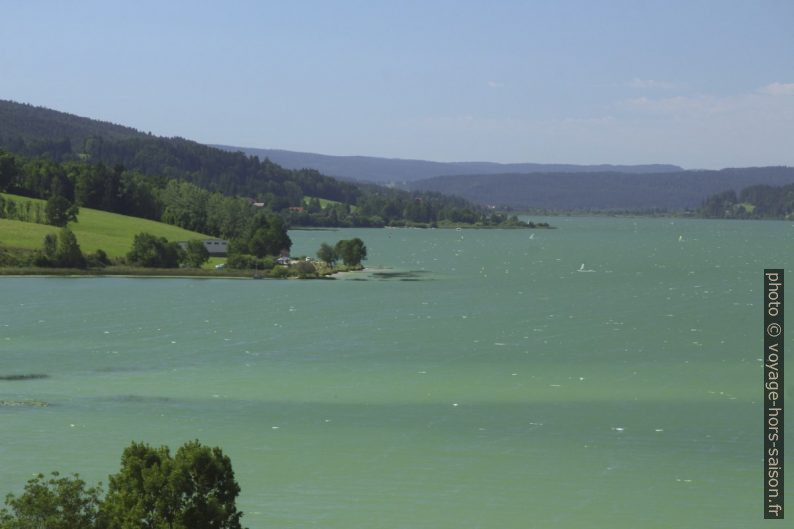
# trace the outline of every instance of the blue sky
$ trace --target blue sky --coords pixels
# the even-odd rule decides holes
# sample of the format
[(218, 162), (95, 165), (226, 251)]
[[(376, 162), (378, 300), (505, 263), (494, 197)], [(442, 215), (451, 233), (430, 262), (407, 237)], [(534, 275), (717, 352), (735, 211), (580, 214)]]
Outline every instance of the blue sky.
[(132, 126), (158, 134), (240, 146), (450, 161), (481, 160), (508, 162), (579, 163), (674, 163), (690, 168), (794, 164), (794, 3), (788, 0), (732, 1), (566, 1), (490, 2), (442, 1), (194, 2), (32, 1), (0, 0), (0, 97)]

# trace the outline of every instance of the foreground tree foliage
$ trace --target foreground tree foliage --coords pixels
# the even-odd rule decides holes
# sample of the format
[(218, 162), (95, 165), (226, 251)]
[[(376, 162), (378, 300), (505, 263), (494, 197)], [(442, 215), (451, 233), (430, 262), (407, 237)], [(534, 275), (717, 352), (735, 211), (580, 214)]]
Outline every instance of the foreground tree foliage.
[(125, 529), (133, 527), (188, 529), (239, 529), (241, 513), (236, 509), (235, 500), (240, 490), (234, 478), (230, 459), (218, 448), (209, 448), (194, 440), (180, 447), (175, 457), (171, 457), (167, 447), (153, 448), (143, 443), (134, 443), (123, 452), (121, 471), (110, 477), (108, 493), (102, 508), (109, 529)]
[(0, 529), (87, 529), (104, 527), (99, 520), (100, 497), (102, 492), (100, 487), (86, 488), (85, 482), (76, 474), (72, 477), (60, 477), (58, 472), (53, 472), (48, 480), (42, 473), (28, 481), (23, 492), (19, 497), (9, 494), (6, 498), (6, 508), (0, 510)]
[(0, 529), (241, 529), (240, 519), (243, 513), (236, 509), (236, 498), (240, 491), (233, 472), (230, 459), (218, 447), (210, 448), (196, 440), (187, 443), (178, 449), (175, 456), (171, 456), (168, 447), (155, 448), (143, 443), (134, 442), (123, 451), (120, 472), (110, 476), (107, 495), (103, 498), (101, 486), (90, 488), (77, 476), (60, 478), (56, 471), (48, 481), (41, 475), (29, 481), (19, 498), (10, 493), (6, 499), (6, 508), (0, 510)]

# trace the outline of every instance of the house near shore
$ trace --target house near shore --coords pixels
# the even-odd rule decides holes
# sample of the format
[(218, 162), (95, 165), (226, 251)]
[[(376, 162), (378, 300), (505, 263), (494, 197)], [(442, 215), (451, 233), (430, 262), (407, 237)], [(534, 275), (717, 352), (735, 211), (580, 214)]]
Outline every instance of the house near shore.
[[(209, 239), (201, 241), (212, 257), (226, 257), (228, 254), (228, 247), (229, 243), (227, 240), (217, 239)], [(180, 241), (179, 244), (182, 249), (187, 249), (187, 241)]]

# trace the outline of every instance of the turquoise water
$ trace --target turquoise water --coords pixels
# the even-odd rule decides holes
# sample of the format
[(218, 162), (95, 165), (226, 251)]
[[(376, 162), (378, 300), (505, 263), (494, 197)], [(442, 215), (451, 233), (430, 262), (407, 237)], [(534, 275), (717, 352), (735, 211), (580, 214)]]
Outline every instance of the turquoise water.
[(741, 222), (665, 219), (550, 218), (557, 230), (353, 230), (292, 232), (294, 254), (313, 254), (321, 243), (360, 235), (369, 247), (369, 270), (332, 281), (281, 281), (93, 278), (0, 278), (0, 374), (44, 373), (48, 379), (0, 382), (0, 400), (42, 399), (50, 407), (0, 407), (0, 493), (19, 490), (33, 472), (78, 472), (93, 483), (116, 471), (122, 449), (133, 439), (176, 447), (191, 438), (222, 447), (232, 460), (242, 491), (237, 503), (249, 528), (631, 528), (642, 527), (743, 528), (762, 527), (761, 390), (762, 268), (792, 268), (794, 224), (788, 222)]

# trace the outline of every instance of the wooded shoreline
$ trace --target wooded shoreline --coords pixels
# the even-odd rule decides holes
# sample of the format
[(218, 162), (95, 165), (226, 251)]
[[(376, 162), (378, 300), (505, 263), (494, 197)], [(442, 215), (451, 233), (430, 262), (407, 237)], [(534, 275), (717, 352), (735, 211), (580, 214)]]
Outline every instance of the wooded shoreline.
[[(341, 266), (333, 268), (319, 268), (315, 273), (303, 275), (298, 274), (280, 276), (271, 274), (272, 270), (201, 269), (187, 269), (149, 268), (122, 266), (111, 266), (103, 268), (89, 269), (64, 268), (22, 267), (0, 267), (0, 277), (123, 277), (138, 278), (142, 277), (155, 278), (215, 279), (336, 279), (332, 276), (341, 272), (362, 271), (365, 267), (360, 266)], [(290, 270), (282, 266), (273, 270)]]

